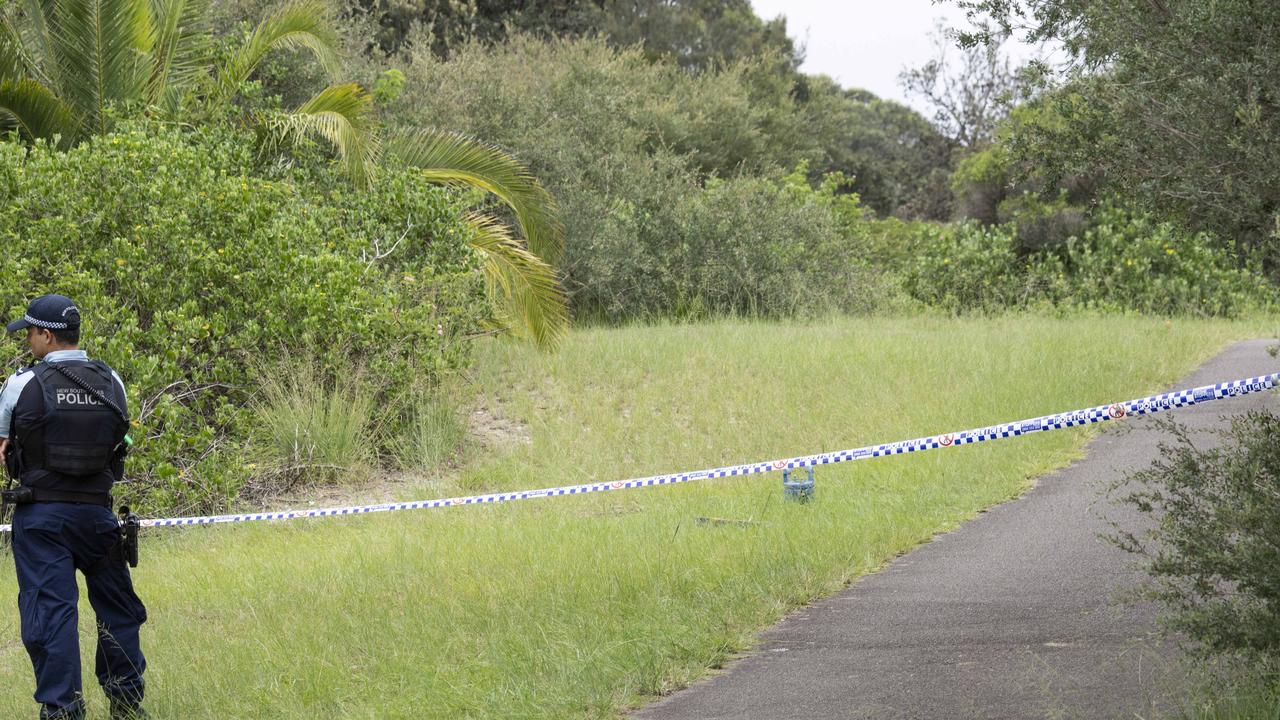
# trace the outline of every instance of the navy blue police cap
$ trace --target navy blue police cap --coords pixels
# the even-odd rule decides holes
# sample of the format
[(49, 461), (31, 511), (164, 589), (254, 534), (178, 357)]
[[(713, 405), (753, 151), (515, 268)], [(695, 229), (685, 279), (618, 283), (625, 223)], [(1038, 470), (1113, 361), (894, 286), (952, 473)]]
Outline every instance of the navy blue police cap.
[(56, 294), (47, 294), (34, 299), (29, 305), (24, 317), (7, 324), (7, 331), (11, 332), (32, 326), (46, 329), (59, 330), (79, 327), (81, 320), (79, 311), (71, 299), (65, 296)]

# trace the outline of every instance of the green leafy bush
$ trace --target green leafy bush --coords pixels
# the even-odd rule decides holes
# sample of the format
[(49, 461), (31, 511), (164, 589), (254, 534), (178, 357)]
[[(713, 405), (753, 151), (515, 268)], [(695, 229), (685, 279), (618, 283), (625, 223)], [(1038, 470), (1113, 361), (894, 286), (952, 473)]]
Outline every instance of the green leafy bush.
[(215, 128), (187, 133), (149, 127), (95, 138), (64, 154), (43, 146), (0, 145), (0, 235), (8, 256), (0, 272), (0, 310), (19, 315), (30, 297), (52, 290), (68, 294), (80, 304), (86, 318), (85, 349), (116, 367), (128, 382), (136, 443), (123, 495), (149, 509), (215, 507), (235, 496), (250, 474), (238, 447), (254, 424), (249, 402), (261, 380), (255, 369), (300, 357), (311, 358), (323, 372), (337, 377), (357, 361), (393, 395), (433, 382), (468, 360), (468, 340), (488, 314), (459, 197), (408, 172), (388, 167), (372, 191), (355, 191), (324, 163), (258, 168), (252, 138)]
[(1013, 307), (1046, 306), (1092, 309), (1111, 312), (1130, 311), (1168, 315), (1234, 316), (1272, 304), (1273, 289), (1260, 272), (1220, 248), (1221, 244), (1205, 235), (1183, 233), (1173, 224), (1154, 220), (1147, 214), (1112, 204), (1102, 204), (1086, 222), (1086, 230), (1063, 243), (1031, 252), (1025, 251), (1025, 230), (1016, 223), (985, 226), (973, 222), (917, 229), (914, 260), (904, 263), (905, 286), (913, 298), (954, 311), (997, 311)]
[(1222, 248), (1222, 243), (1204, 233), (1187, 233), (1168, 222), (1158, 222), (1148, 214), (1112, 204), (1104, 204), (1090, 219), (1088, 228), (1080, 237), (1070, 239), (1059, 252), (1032, 256), (1031, 274), (1052, 285), (1055, 302), (1105, 310), (1134, 310), (1147, 313), (1234, 316), (1271, 303), (1274, 289), (1251, 263), (1242, 268), (1236, 255)]
[(1070, 238), (1081, 236), (1088, 227), (1089, 220), (1083, 208), (1071, 204), (1065, 191), (1052, 199), (1046, 199), (1035, 193), (1025, 192), (1000, 201), (997, 210), (997, 215), (1001, 222), (1012, 222), (1017, 230), (1017, 251), (1024, 255), (1039, 252), (1061, 253)]
[(958, 162), (950, 180), (956, 203), (956, 210), (960, 217), (977, 220), (989, 225), (998, 221), (998, 206), (1007, 196), (1011, 188), (1008, 153), (1003, 145), (995, 144), (989, 148), (971, 153)]
[(796, 106), (789, 77), (779, 75), (771, 58), (744, 59), (712, 72), (690, 73), (670, 62), (651, 62), (639, 48), (612, 49), (601, 39), (543, 41), (520, 35), (500, 46), (466, 45), (444, 62), (420, 47), (407, 56), (405, 89), (386, 107), (389, 122), (456, 128), (513, 150), (532, 166), (536, 175), (554, 184), (567, 168), (594, 163), (611, 163), (615, 154), (650, 153), (662, 147), (687, 160), (689, 170), (723, 176), (793, 165), (820, 152), (816, 141), (806, 130), (806, 119)]
[[(584, 312), (615, 320), (637, 316), (688, 318), (729, 314), (759, 317), (792, 317), (832, 311), (861, 312), (879, 305), (881, 289), (876, 274), (864, 263), (857, 243), (850, 237), (829, 186), (816, 192), (807, 186), (802, 171), (780, 182), (748, 177), (709, 181), (702, 190), (679, 194), (664, 191), (665, 207), (619, 203), (609, 214), (614, 231), (583, 248), (578, 267), (595, 282), (579, 290), (574, 302)], [(856, 206), (856, 198), (842, 200)]]
[(1193, 641), (1195, 649), (1210, 655), (1241, 655), (1272, 663), (1280, 662), (1280, 548), (1276, 542), (1280, 519), (1280, 417), (1268, 411), (1255, 411), (1234, 419), (1221, 447), (1205, 449), (1181, 426), (1166, 422), (1174, 441), (1161, 447), (1163, 456), (1150, 467), (1116, 484), (1112, 489), (1120, 500), (1152, 518), (1153, 524), (1146, 531), (1116, 527), (1112, 539), (1124, 550), (1139, 554), (1146, 562), (1151, 594), (1165, 603), (1170, 611), (1167, 624)]
[(1028, 289), (1026, 268), (1016, 252), (1016, 233), (1012, 226), (1002, 225), (985, 226), (971, 221), (965, 223), (934, 228), (919, 245), (918, 253), (904, 273), (904, 284), (909, 294), (928, 305), (943, 308), (953, 312), (970, 311), (998, 311), (1026, 304), (1036, 295)]

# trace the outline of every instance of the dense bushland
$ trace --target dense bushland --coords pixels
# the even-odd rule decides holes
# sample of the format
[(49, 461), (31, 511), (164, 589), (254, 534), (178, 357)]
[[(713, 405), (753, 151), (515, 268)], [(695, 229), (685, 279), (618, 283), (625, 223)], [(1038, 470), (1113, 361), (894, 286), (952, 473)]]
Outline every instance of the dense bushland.
[(1264, 253), (1274, 277), (1278, 266), (1276, 224), (1280, 211), (1280, 143), (1280, 115), (1274, 111), (1280, 96), (1280, 53), (1276, 52), (1280, 26), (1280, 4), (1253, 0), (1224, 0), (1208, 3), (1197, 0), (1118, 0), (1100, 4), (1089, 0), (952, 0), (983, 22), (976, 31), (961, 34), (970, 43), (998, 38), (1012, 29), (1033, 43), (1056, 42), (1064, 49), (1033, 107), (1035, 111), (1007, 140), (1017, 178), (1048, 178), (1051, 186), (1080, 177), (1142, 204), (1158, 216)]
[[(225, 123), (255, 131), (258, 149), (288, 164), (297, 148), (316, 142), (325, 147), (356, 189), (371, 190), (384, 163), (412, 165), (433, 181), (478, 188), (499, 199), (512, 216), (510, 224), (482, 213), (468, 219), (496, 307), (495, 318), (504, 329), (546, 347), (555, 346), (568, 327), (568, 312), (554, 266), (561, 252), (562, 236), (553, 201), (523, 165), (493, 146), (447, 130), (410, 127), (388, 135), (375, 120), (375, 96), (355, 82), (334, 83), (343, 70), (337, 33), (326, 0), (291, 0), (263, 10), (229, 32), (212, 33), (210, 4), (168, 0), (148, 5), (133, 3), (80, 6), (76, 0), (52, 0), (34, 5), (0, 7), (0, 136), (28, 145), (43, 140), (65, 149), (112, 131), (120, 120), (145, 120), (199, 127)], [(278, 97), (263, 95), (257, 70), (271, 54), (292, 49), (304, 55), (291, 58), (300, 69), (323, 69), (323, 80), (313, 72), (300, 74), (321, 83), (291, 111), (283, 110)]]
[[(1217, 16), (1180, 1), (1164, 10), (1143, 6), (1121, 22), (1169, 22), (1170, 36), (1149, 40), (1115, 33), (1078, 2), (1063, 0), (1062, 10), (1081, 24), (1057, 25), (1050, 11), (976, 2), (960, 3), (998, 11), (996, 17), (1026, 17), (1037, 36), (1074, 40), (1072, 70), (1058, 87), (1016, 79), (1021, 106), (1009, 107), (1010, 98), (993, 98), (983, 138), (960, 138), (909, 109), (787, 68), (787, 44), (770, 43), (774, 56), (744, 40), (711, 64), (651, 50), (673, 36), (713, 32), (680, 24), (676, 17), (733, 5), (673, 3), (642, 30), (644, 47), (631, 47), (597, 12), (611, 3), (558, 5), (536, 10), (505, 5), (471, 9), (428, 3), (409, 13), (359, 3), (359, 20), (400, 32), (390, 56), (371, 51), (373, 25), (352, 25), (356, 75), (372, 85), (385, 68), (394, 66), (406, 82), (383, 94), (385, 122), (456, 127), (493, 140), (533, 165), (565, 209), (567, 248), (565, 271), (577, 317), (616, 321), (695, 312), (726, 312), (784, 316), (817, 308), (868, 309), (898, 304), (895, 286), (921, 302), (960, 312), (1012, 306), (1084, 307), (1112, 311), (1230, 315), (1270, 302), (1255, 274), (1272, 269), (1273, 194), (1255, 189), (1267, 176), (1266, 153), (1257, 149), (1273, 124), (1262, 100), (1233, 91), (1210, 98), (1212, 84), (1123, 83), (1146, 72), (1145, 54), (1179, 51), (1216, 25), (1263, 34), (1275, 15), (1231, 2)], [(759, 278), (777, 276), (778, 257), (753, 245), (761, 229), (806, 239), (836, 224), (844, 230), (825, 244), (834, 254), (806, 250), (798, 266), (827, 267), (833, 258), (856, 258), (846, 278), (807, 278), (806, 303), (793, 303)], [(778, 213), (777, 197), (764, 190), (785, 185), (784, 175), (802, 164), (815, 188), (828, 172), (842, 172), (836, 193), (855, 193), (869, 211), (859, 225), (817, 210)], [(1265, 62), (1236, 62), (1251, 46), (1233, 41), (1206, 56), (1179, 60), (1192, 78), (1211, 71), (1219, 54), (1243, 86), (1271, 92)], [(732, 268), (742, 258), (766, 272), (745, 275), (741, 287), (728, 294), (709, 268), (672, 270), (673, 262), (705, 257), (704, 248), (716, 254), (712, 267)], [(999, 68), (979, 64), (979, 68), (928, 67), (963, 92), (980, 90)], [(722, 195), (727, 184), (761, 212), (730, 217)], [(701, 223), (698, 248), (688, 248), (689, 219), (706, 213), (727, 221)], [(1254, 188), (1235, 206), (1243, 220), (1222, 221), (1222, 197), (1242, 197), (1242, 188)], [(1184, 142), (1150, 144), (1160, 126), (1183, 132)], [(953, 214), (983, 224), (915, 226), (916, 219), (948, 220)], [(1202, 131), (1206, 123), (1232, 128), (1220, 141)], [(295, 80), (286, 72), (267, 79), (267, 91)], [(1175, 173), (1152, 172), (1156, 154), (1167, 167), (1187, 167)], [(1185, 158), (1168, 154), (1200, 137)], [(1143, 103), (1147, 112), (1115, 114)], [(1133, 206), (1155, 211), (1140, 220)], [(898, 216), (905, 224), (870, 219)]]
[(468, 338), (490, 317), (464, 213), (464, 196), (428, 183), (416, 172), (387, 166), (375, 192), (355, 191), (327, 162), (304, 161), (293, 166), (261, 165), (251, 136), (218, 128), (186, 132), (147, 127), (96, 137), (65, 153), (43, 145), (0, 144), (0, 234), (9, 258), (0, 271), (0, 305), (9, 316), (20, 315), (29, 296), (46, 291), (65, 292), (79, 303), (87, 320), (84, 344), (91, 354), (115, 366), (128, 381), (136, 443), (128, 483), (119, 493), (146, 508), (205, 508), (225, 505), (263, 468), (250, 468), (242, 445), (259, 427), (253, 401), (264, 374), (287, 373), (300, 358), (325, 382), (342, 381), (356, 368), (363, 368), (361, 390), (377, 402), (382, 423), (396, 424), (398, 402), (467, 362)]
[[(544, 42), (522, 37), (496, 49), (472, 44), (446, 62), (427, 52), (412, 53), (404, 89), (386, 110), (387, 121), (455, 127), (512, 149), (554, 192), (565, 220), (566, 249), (563, 267), (577, 316), (622, 319), (680, 314), (692, 308), (716, 314), (749, 312), (767, 316), (787, 316), (819, 304), (851, 309), (847, 298), (862, 285), (854, 247), (841, 244), (831, 214), (784, 193), (780, 181), (783, 169), (820, 155), (789, 95), (791, 87), (766, 58), (744, 61), (715, 72), (691, 74), (672, 64), (652, 63), (637, 49), (619, 51), (598, 40)], [(824, 283), (809, 270), (822, 266), (829, 272), (848, 266), (839, 284)]]
[[(841, 91), (817, 77), (806, 81), (806, 101), (766, 57), (695, 73), (646, 58), (638, 49), (616, 50), (600, 39), (546, 41), (518, 35), (499, 46), (472, 44), (457, 48), (447, 60), (425, 50), (407, 50), (396, 57), (406, 81), (384, 109), (387, 122), (459, 127), (510, 148), (542, 177), (562, 207), (567, 231), (564, 270), (576, 317), (618, 322), (630, 319), (729, 313), (784, 318), (829, 310), (861, 312), (902, 306), (903, 297), (955, 312), (1044, 307), (1220, 316), (1235, 315), (1271, 303), (1268, 287), (1226, 242), (1206, 233), (1194, 234), (1076, 186), (1047, 201), (1029, 183), (1015, 184), (1009, 151), (1002, 145), (972, 151), (942, 188), (950, 153), (889, 104)], [(957, 208), (979, 219), (958, 225), (887, 219), (886, 207), (918, 217), (935, 216), (942, 202), (919, 189), (931, 183), (933, 195), (956, 193)], [(824, 171), (854, 165), (867, 180)], [(1017, 114), (1009, 124), (1044, 120), (1030, 112)], [(863, 204), (858, 186), (877, 198), (878, 209)], [(897, 175), (911, 175), (921, 186), (906, 186)], [(861, 162), (868, 152), (880, 159), (874, 165)], [(932, 156), (932, 171), (920, 164)]]

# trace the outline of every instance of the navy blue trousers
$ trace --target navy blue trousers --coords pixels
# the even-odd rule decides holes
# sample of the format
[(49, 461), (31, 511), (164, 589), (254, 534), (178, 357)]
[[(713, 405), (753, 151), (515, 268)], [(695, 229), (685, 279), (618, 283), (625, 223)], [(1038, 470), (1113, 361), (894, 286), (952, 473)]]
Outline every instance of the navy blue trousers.
[(146, 619), (146, 609), (136, 594), (120, 547), (122, 534), (115, 516), (105, 507), (71, 503), (36, 503), (16, 506), (13, 518), (13, 550), (18, 582), (21, 637), (32, 662), (36, 678), (35, 700), (42, 705), (42, 717), (79, 717), (84, 711), (77, 623), (79, 594), (75, 571), (84, 573), (90, 603), (96, 615), (98, 640), (95, 667), (97, 678), (108, 698), (130, 705), (142, 702), (145, 662), (140, 646), (139, 627)]

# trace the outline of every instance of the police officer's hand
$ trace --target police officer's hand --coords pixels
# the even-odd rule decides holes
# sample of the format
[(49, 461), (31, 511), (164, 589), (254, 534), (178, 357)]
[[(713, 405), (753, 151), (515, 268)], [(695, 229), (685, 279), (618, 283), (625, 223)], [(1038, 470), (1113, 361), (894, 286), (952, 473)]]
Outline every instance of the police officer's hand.
[(9, 442), (9, 438), (5, 437), (6, 438), (0, 438), (0, 458), (3, 458), (7, 450)]

